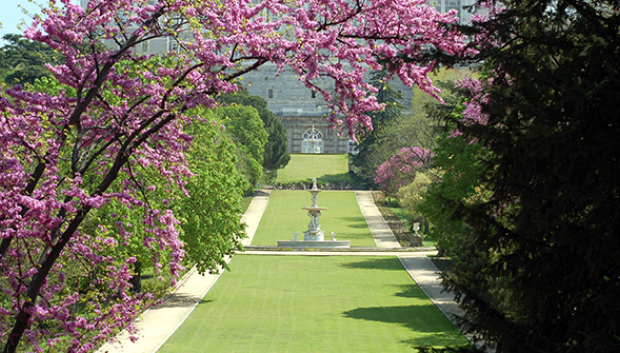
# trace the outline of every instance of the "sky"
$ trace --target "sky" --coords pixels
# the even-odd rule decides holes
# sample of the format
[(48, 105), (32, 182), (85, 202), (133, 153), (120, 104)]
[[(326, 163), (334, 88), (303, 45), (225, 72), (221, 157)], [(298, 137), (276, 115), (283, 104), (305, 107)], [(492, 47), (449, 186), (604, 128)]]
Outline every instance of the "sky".
[[(21, 5), (30, 12), (35, 13), (40, 13), (39, 7), (26, 0), (0, 0), (0, 23), (2, 23), (2, 27), (0, 30), (0, 38), (6, 34), (12, 33), (21, 34), (27, 27), (23, 27), (21, 31), (17, 27), (20, 22), (24, 19), (26, 19), (26, 23), (30, 24), (30, 18), (25, 14), (22, 11), (17, 5)], [(0, 39), (0, 46), (7, 43)]]
[[(0, 22), (3, 26), (0, 29), (0, 46), (1, 46), (7, 43), (1, 39), (5, 34), (15, 33), (13, 34), (21, 34), (28, 27), (23, 25), (21, 30), (18, 29), (18, 25), (22, 20), (26, 20), (26, 24), (30, 25), (31, 20), (29, 16), (25, 14), (19, 6), (20, 5), (32, 14), (40, 13), (40, 7), (35, 4), (37, 3), (48, 4), (48, 0), (0, 0)], [(79, 0), (74, 0), (75, 3), (79, 3)]]

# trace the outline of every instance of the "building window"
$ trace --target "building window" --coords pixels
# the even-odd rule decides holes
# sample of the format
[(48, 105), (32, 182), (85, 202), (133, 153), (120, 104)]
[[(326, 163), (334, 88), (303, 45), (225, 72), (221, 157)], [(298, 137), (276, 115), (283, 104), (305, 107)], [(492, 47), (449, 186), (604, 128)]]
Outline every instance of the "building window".
[(312, 129), (305, 132), (302, 137), (302, 153), (310, 154), (311, 153), (323, 153), (323, 137), (321, 132), (317, 130), (313, 127)]
[(311, 98), (314, 98), (312, 99), (316, 98), (316, 91), (312, 90), (311, 93)]
[(353, 140), (349, 140), (348, 143), (347, 149), (347, 153), (350, 154), (357, 155), (359, 152), (357, 142), (356, 144)]
[(273, 98), (273, 91), (272, 89), (268, 89), (268, 98)]
[(145, 41), (141, 43), (141, 50), (143, 54), (147, 54), (149, 50), (149, 42), (147, 41)]
[(169, 38), (169, 42), (168, 44), (170, 53), (171, 52), (176, 52), (178, 48), (178, 42), (176, 40), (172, 39)]

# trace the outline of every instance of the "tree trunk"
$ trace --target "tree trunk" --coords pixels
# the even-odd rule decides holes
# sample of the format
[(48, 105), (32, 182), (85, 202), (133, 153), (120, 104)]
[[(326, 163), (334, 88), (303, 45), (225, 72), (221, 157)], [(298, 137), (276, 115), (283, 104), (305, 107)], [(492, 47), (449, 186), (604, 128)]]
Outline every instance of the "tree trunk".
[(135, 274), (129, 281), (132, 286), (132, 290), (130, 290), (134, 293), (140, 293), (142, 288), (141, 279), (141, 265), (140, 261), (136, 261), (134, 264), (134, 270)]

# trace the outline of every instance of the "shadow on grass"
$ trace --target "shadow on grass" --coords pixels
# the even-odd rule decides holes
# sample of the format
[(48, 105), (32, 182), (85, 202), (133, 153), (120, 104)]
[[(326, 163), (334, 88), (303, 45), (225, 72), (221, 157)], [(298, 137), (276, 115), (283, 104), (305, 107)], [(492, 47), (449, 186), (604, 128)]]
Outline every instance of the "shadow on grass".
[(449, 347), (455, 350), (448, 352), (463, 352), (461, 353), (470, 352), (479, 352), (466, 344), (465, 338), (459, 340), (459, 337), (463, 337), (460, 334), (456, 333), (436, 332), (431, 335), (407, 340), (401, 342), (413, 348), (416, 347), (424, 347), (428, 349), (430, 347)]
[(356, 216), (354, 217), (338, 217), (339, 220), (347, 221), (353, 223), (359, 223), (361, 222), (365, 224), (365, 218), (364, 220), (363, 216)]
[(395, 324), (403, 326), (418, 334), (416, 338), (402, 341), (405, 344), (412, 347), (419, 346), (456, 346), (466, 344), (463, 337), (457, 330), (453, 330), (453, 326), (435, 325), (428, 323), (437, 322), (438, 316), (443, 316), (432, 303), (421, 305), (386, 307), (377, 307), (359, 308), (342, 313), (344, 317), (353, 319), (375, 321)]
[(344, 312), (343, 316), (348, 318), (398, 324), (404, 326), (413, 331), (427, 333), (440, 333), (444, 331), (435, 329), (436, 325), (429, 325), (429, 321), (436, 321), (437, 317), (442, 314), (438, 311), (434, 304), (430, 303), (422, 305), (384, 307), (375, 307), (359, 308)]
[(417, 284), (411, 284), (409, 285), (400, 285), (396, 286), (402, 291), (396, 293), (395, 296), (400, 297), (409, 298), (422, 299), (426, 299), (428, 298), (420, 288)]
[(342, 182), (352, 182), (352, 178), (351, 180), (349, 173), (342, 173), (340, 174), (335, 174), (323, 175), (317, 178), (317, 181), (320, 182), (339, 183)]
[(351, 228), (363, 229), (368, 228), (368, 226), (364, 218), (360, 216), (361, 217), (337, 217), (336, 220), (341, 221), (342, 221), (342, 223), (348, 222), (347, 226)]
[(372, 258), (359, 261), (355, 262), (350, 262), (340, 265), (343, 267), (353, 269), (367, 269), (382, 270), (403, 271), (403, 266), (398, 260), (393, 257), (384, 257), (380, 258)]
[[(340, 174), (329, 174), (318, 176), (316, 176), (319, 189), (326, 190), (349, 190), (354, 189), (354, 184), (349, 174), (347, 173), (342, 173)], [(308, 178), (292, 179), (285, 179), (287, 180), (278, 179), (276, 184), (281, 186), (285, 189), (300, 189), (307, 190), (312, 188), (312, 177), (306, 177)]]
[(204, 302), (198, 297), (200, 296), (179, 294), (177, 293), (165, 299), (165, 302), (160, 306), (156, 306), (152, 309), (162, 308), (183, 307), (193, 307), (198, 301), (200, 305)]

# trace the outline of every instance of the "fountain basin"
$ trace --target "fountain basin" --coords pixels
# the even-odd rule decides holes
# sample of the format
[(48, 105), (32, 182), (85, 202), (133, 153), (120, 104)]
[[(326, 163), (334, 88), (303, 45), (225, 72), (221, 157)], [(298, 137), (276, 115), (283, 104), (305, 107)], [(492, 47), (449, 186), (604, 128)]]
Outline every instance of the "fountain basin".
[(350, 241), (324, 241), (302, 240), (277, 240), (278, 247), (285, 248), (350, 248)]
[(319, 230), (314, 230), (316, 231), (304, 231), (304, 240), (313, 241), (324, 241), (324, 234), (323, 232)]

